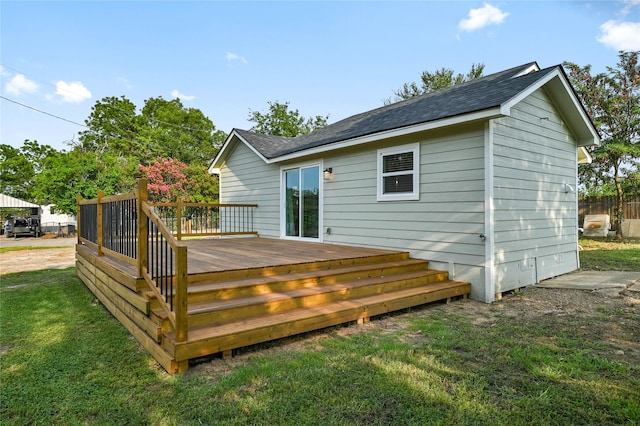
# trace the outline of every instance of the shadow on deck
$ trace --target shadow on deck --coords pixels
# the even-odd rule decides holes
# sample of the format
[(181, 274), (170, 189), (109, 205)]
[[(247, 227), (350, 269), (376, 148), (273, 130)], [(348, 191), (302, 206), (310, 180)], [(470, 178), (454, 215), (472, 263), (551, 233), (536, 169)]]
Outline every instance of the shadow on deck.
[(263, 238), (217, 238), (183, 241), (187, 248), (186, 339), (178, 339), (169, 315), (134, 264), (110, 255), (98, 255), (97, 248), (82, 244), (77, 245), (77, 274), (101, 302), (155, 358), (169, 373), (187, 370), (190, 360), (218, 353), (230, 357), (234, 349), (344, 323), (364, 323), (374, 316), (423, 304), (460, 296), (466, 297), (470, 292), (470, 283), (449, 280), (447, 271), (429, 270), (427, 261), (409, 258), (409, 253), (366, 248)]

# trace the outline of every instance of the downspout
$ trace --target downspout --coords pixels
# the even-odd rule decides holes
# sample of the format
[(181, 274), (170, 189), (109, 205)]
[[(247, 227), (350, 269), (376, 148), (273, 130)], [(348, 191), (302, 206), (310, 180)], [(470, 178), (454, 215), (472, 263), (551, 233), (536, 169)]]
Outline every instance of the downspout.
[(489, 120), (485, 126), (484, 161), (484, 168), (485, 172), (484, 181), (484, 206), (485, 220), (483, 238), (485, 251), (484, 256), (484, 302), (489, 303), (494, 302), (496, 293), (495, 272), (495, 252), (494, 237), (495, 233), (494, 224), (494, 165), (494, 120)]

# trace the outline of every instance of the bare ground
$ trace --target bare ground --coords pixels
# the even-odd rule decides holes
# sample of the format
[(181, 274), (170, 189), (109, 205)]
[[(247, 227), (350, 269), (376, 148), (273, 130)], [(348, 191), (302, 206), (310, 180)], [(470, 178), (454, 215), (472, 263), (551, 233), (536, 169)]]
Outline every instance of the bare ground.
[(0, 275), (18, 272), (32, 271), (44, 269), (64, 269), (75, 265), (75, 246), (76, 240), (73, 238), (49, 238), (45, 237), (37, 238), (26, 237), (22, 238), (5, 238), (0, 236), (0, 247), (18, 247), (25, 248), (29, 247), (35, 249), (29, 250), (27, 249), (0, 253)]
[(419, 344), (430, 337), (410, 332), (410, 324), (416, 318), (434, 313), (451, 314), (469, 317), (473, 324), (482, 327), (490, 327), (505, 319), (532, 324), (542, 329), (575, 329), (575, 333), (585, 340), (596, 343), (602, 348), (601, 357), (620, 361), (633, 365), (640, 365), (640, 293), (627, 291), (613, 293), (609, 290), (586, 290), (542, 288), (531, 286), (509, 294), (500, 301), (489, 304), (466, 299), (458, 299), (449, 304), (435, 302), (413, 310), (381, 316), (364, 325), (339, 326), (237, 350), (232, 359), (201, 359), (187, 371), (189, 375), (220, 377), (240, 366), (250, 357), (258, 355), (276, 356), (292, 351), (321, 349), (320, 341), (333, 336), (347, 336), (370, 330), (386, 333), (397, 333), (403, 341)]

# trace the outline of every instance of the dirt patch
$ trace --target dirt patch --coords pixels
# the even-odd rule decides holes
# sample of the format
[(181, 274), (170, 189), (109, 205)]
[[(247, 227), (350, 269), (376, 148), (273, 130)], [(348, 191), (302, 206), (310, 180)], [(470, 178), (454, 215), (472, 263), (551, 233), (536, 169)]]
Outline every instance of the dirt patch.
[(473, 324), (482, 327), (497, 326), (503, 319), (533, 324), (542, 329), (575, 329), (575, 333), (586, 340), (599, 343), (602, 348), (602, 356), (611, 359), (619, 359), (631, 364), (640, 364), (640, 293), (627, 291), (583, 290), (541, 288), (532, 286), (515, 293), (509, 293), (500, 301), (488, 304), (471, 300), (455, 300), (451, 304), (434, 303), (412, 310), (378, 317), (362, 326), (352, 325), (338, 326), (237, 350), (232, 359), (200, 359), (190, 367), (187, 374), (217, 378), (223, 376), (245, 363), (251, 356), (283, 356), (301, 350), (322, 350), (322, 340), (336, 336), (347, 336), (372, 330), (383, 333), (396, 334), (402, 341), (419, 345), (431, 338), (408, 328), (414, 319), (435, 312), (445, 315), (456, 315), (468, 317)]
[[(434, 303), (412, 310), (378, 317), (362, 326), (350, 325), (329, 328), (237, 350), (232, 359), (200, 359), (188, 370), (188, 374), (199, 374), (218, 377), (227, 373), (246, 362), (248, 358), (255, 355), (282, 356), (300, 350), (321, 350), (322, 340), (336, 336), (347, 336), (369, 330), (396, 334), (404, 341), (419, 344), (430, 338), (421, 333), (409, 330), (409, 326), (415, 318), (436, 312), (445, 315), (453, 314), (468, 317), (471, 323), (480, 327), (491, 327), (505, 319), (532, 324), (551, 329), (557, 327), (574, 329), (576, 334), (601, 345), (603, 357), (623, 358), (632, 363), (640, 364), (640, 291), (613, 289), (587, 290), (544, 288), (532, 286), (515, 293), (509, 293), (500, 301), (488, 304), (471, 300), (455, 300), (452, 304)], [(0, 253), (0, 274), (45, 269), (67, 268), (75, 265), (75, 238), (43, 239), (26, 238), (10, 239), (0, 238), (0, 247), (19, 246), (38, 247), (33, 250), (23, 250)]]
[(20, 247), (26, 249), (0, 253), (0, 275), (5, 274), (46, 269), (64, 269), (75, 265), (75, 244), (76, 240), (71, 238), (19, 238), (15, 239), (2, 237), (0, 240), (0, 247)]

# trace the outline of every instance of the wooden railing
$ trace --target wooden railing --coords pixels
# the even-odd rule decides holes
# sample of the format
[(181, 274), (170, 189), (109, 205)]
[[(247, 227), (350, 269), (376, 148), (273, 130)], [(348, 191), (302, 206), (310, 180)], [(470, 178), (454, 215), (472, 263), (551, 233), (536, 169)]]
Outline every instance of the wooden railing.
[(139, 264), (139, 271), (161, 304), (174, 328), (177, 342), (185, 342), (188, 337), (187, 290), (188, 291), (187, 247), (175, 238), (162, 221), (147, 203), (147, 192), (146, 181), (142, 181), (139, 187), (140, 210), (141, 214), (140, 220), (142, 224), (139, 230), (141, 236), (147, 237), (138, 239), (138, 250), (142, 254)]
[(180, 240), (185, 236), (199, 237), (205, 236), (254, 235), (258, 234), (254, 227), (254, 210), (258, 206), (254, 204), (224, 204), (202, 203), (187, 203), (179, 200), (175, 203), (150, 203), (156, 213), (163, 221), (171, 232)]
[(78, 198), (78, 242), (92, 246), (98, 250), (99, 256), (106, 254), (137, 266), (137, 236), (138, 228), (137, 223), (138, 217), (137, 192), (121, 195), (105, 197), (100, 191), (96, 199), (86, 200)]
[[(78, 243), (96, 248), (99, 257), (107, 255), (137, 266), (137, 274), (144, 279), (165, 311), (176, 333), (176, 342), (185, 342), (188, 337), (187, 293), (188, 289), (188, 271), (187, 246), (179, 240), (184, 236), (232, 235), (257, 234), (253, 227), (253, 212), (257, 205), (176, 203), (148, 204), (147, 180), (140, 179), (137, 191), (128, 194), (105, 197), (101, 191), (96, 199), (86, 200), (78, 196)], [(161, 217), (159, 212), (170, 212)]]

